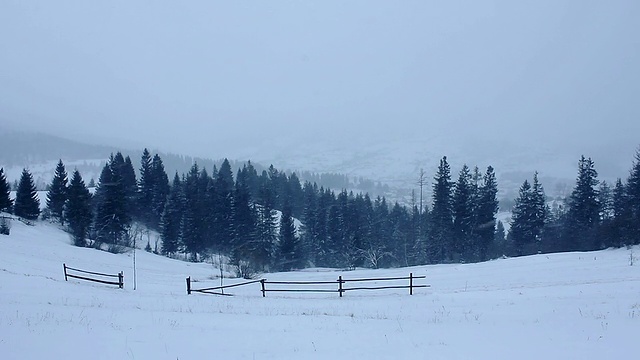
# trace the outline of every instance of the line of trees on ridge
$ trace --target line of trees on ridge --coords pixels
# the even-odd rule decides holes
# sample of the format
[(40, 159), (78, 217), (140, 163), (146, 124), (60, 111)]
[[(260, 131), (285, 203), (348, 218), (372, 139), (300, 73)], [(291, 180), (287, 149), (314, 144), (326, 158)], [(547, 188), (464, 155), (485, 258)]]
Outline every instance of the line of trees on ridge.
[[(234, 173), (228, 160), (209, 172), (195, 163), (187, 174), (175, 174), (170, 182), (160, 156), (151, 154), (145, 149), (141, 157), (138, 180), (130, 158), (112, 154), (103, 169), (93, 196), (76, 169), (69, 180), (63, 162), (59, 161), (48, 191), (43, 216), (59, 223), (71, 234), (75, 245), (121, 251), (131, 245), (136, 234), (131, 230), (141, 225), (160, 234), (161, 242), (154, 251), (167, 256), (186, 254), (191, 261), (201, 261), (215, 254), (226, 256), (241, 276), (263, 271), (284, 271), (309, 267), (355, 268), (360, 267), (392, 267), (439, 263), (483, 261), (499, 257), (563, 251), (584, 251), (638, 244), (640, 239), (640, 148), (636, 153), (627, 182), (619, 178), (614, 185), (598, 181), (594, 161), (584, 157), (579, 160), (576, 183), (570, 197), (551, 208), (535, 172), (531, 181), (524, 181), (515, 200), (509, 233), (505, 234), (504, 224), (496, 220), (498, 209), (496, 175), (491, 165), (483, 172), (464, 165), (454, 182), (446, 156), (442, 158), (434, 178), (431, 206), (390, 204), (384, 197), (370, 198), (368, 194), (329, 190), (309, 181), (302, 183), (295, 173), (288, 175), (271, 166), (259, 174), (249, 161)], [(0, 210), (31, 220), (40, 217), (39, 199), (29, 171), (24, 169), (13, 201), (9, 196), (10, 187), (0, 167)]]

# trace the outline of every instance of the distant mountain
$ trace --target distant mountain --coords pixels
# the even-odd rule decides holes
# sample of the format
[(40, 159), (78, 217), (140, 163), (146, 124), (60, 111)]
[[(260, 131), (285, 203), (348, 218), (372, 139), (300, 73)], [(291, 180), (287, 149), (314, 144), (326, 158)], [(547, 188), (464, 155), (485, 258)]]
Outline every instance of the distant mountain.
[[(88, 144), (42, 133), (37, 133), (25, 131), (1, 131), (0, 136), (0, 167), (4, 168), (9, 182), (14, 183), (19, 179), (23, 168), (28, 168), (34, 178), (37, 188), (45, 189), (52, 179), (57, 162), (61, 158), (69, 173), (77, 168), (87, 183), (92, 179), (96, 181), (110, 154), (120, 151), (125, 156), (130, 156), (136, 171), (139, 167), (139, 162), (143, 149), (127, 149), (102, 145)], [(296, 168), (296, 172), (301, 180), (315, 182), (320, 186), (340, 190), (344, 188), (356, 191), (367, 192), (374, 196), (391, 194), (389, 187), (369, 179), (361, 177), (355, 177), (351, 178), (343, 174), (331, 172), (315, 172), (307, 171), (302, 168)], [(214, 166), (219, 167), (224, 159), (213, 159), (160, 152), (150, 148), (152, 155), (157, 153), (162, 159), (168, 176), (172, 180), (175, 173), (182, 174), (187, 173), (193, 164), (197, 163), (200, 168), (211, 172)], [(293, 172), (277, 162), (266, 164), (251, 162), (259, 173), (267, 169), (272, 164), (280, 171)], [(228, 159), (234, 172), (246, 164), (246, 160)]]

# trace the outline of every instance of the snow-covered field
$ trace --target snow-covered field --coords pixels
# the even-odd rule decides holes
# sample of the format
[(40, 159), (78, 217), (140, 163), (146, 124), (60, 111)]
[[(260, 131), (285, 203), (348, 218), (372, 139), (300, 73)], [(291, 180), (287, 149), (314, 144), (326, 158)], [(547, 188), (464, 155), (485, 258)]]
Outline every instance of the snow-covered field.
[[(233, 297), (196, 294), (186, 296), (185, 277), (190, 276), (197, 281), (194, 287), (220, 284), (212, 278), (219, 272), (209, 264), (193, 264), (165, 258), (141, 251), (137, 251), (137, 291), (132, 288), (132, 253), (119, 255), (71, 246), (69, 236), (48, 223), (29, 226), (13, 221), (10, 236), (0, 235), (0, 359), (20, 359), (364, 359), (632, 359), (640, 357), (640, 262), (630, 267), (631, 250), (621, 249), (589, 253), (571, 253), (498, 260), (479, 264), (426, 266), (407, 269), (340, 271), (309, 271), (263, 275), (270, 280), (335, 280), (340, 274), (346, 278), (392, 276), (426, 275), (431, 288), (418, 290), (410, 297), (405, 289), (374, 292), (349, 292), (341, 299), (337, 294), (271, 293), (262, 299), (259, 283), (231, 290)], [(125, 272), (125, 289), (75, 280), (64, 281), (62, 263), (78, 268), (110, 273)], [(224, 279), (229, 284), (240, 280)]]

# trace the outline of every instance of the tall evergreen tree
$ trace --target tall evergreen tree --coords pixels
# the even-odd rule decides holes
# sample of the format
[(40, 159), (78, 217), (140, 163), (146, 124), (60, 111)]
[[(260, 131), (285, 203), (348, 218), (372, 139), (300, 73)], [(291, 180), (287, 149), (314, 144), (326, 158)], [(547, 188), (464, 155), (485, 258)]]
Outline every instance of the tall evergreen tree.
[(10, 212), (13, 205), (13, 201), (10, 197), (10, 188), (4, 173), (4, 169), (0, 167), (0, 212)]
[(127, 236), (127, 231), (130, 225), (131, 219), (131, 208), (122, 174), (122, 169), (124, 166), (124, 160), (121, 154), (117, 153), (120, 155), (111, 156), (108, 162), (104, 167), (101, 173), (95, 195), (95, 213), (94, 228), (96, 235), (96, 246), (105, 243), (120, 246), (126, 246), (130, 245)]
[[(494, 244), (496, 229), (496, 217), (498, 210), (498, 204), (497, 195), (498, 191), (495, 173), (493, 167), (489, 166), (484, 175), (482, 184), (478, 190), (475, 223), (475, 231), (477, 235), (477, 243), (478, 255), (477, 260), (484, 261), (488, 260), (490, 257), (495, 256), (495, 251), (492, 255), (490, 249), (495, 248)], [(504, 226), (501, 231), (504, 233)]]
[(82, 178), (78, 170), (74, 170), (71, 181), (67, 190), (67, 200), (64, 208), (65, 217), (67, 220), (69, 229), (74, 240), (74, 245), (82, 247), (86, 245), (86, 239), (92, 222), (91, 201), (91, 195)]
[(431, 222), (427, 252), (429, 262), (436, 263), (451, 259), (451, 254), (452, 250), (450, 241), (452, 234), (453, 221), (452, 198), (452, 190), (453, 184), (451, 181), (450, 168), (445, 155), (440, 162), (433, 187), (433, 209), (431, 212)]
[(233, 202), (234, 180), (229, 161), (225, 158), (222, 164), (216, 175), (214, 199), (214, 225), (212, 228), (213, 235), (221, 248), (230, 253), (234, 230), (233, 223)]
[(151, 156), (147, 148), (145, 148), (142, 154), (140, 164), (141, 165), (139, 170), (140, 176), (138, 184), (138, 196), (136, 204), (136, 217), (146, 225), (149, 226), (153, 223), (151, 210), (153, 197), (154, 179), (151, 167)]
[(627, 238), (631, 240), (631, 244), (635, 245), (640, 244), (640, 147), (636, 152), (633, 164), (627, 182), (626, 189), (626, 193), (629, 215), (629, 226)]
[(31, 173), (27, 169), (23, 169), (16, 193), (16, 196), (14, 206), (14, 214), (17, 216), (22, 217), (28, 220), (35, 220), (39, 217), (40, 213), (39, 207), (40, 203)]
[(279, 264), (278, 268), (282, 271), (289, 271), (293, 269), (301, 268), (303, 266), (301, 250), (301, 245), (298, 238), (292, 215), (292, 207), (287, 203), (285, 202), (280, 221), (279, 238), (279, 253), (278, 260)]
[(152, 214), (149, 226), (155, 229), (158, 228), (170, 190), (169, 180), (162, 160), (158, 154), (155, 154), (151, 163), (151, 173), (153, 181), (152, 184), (151, 207), (150, 209)]
[(51, 217), (55, 219), (63, 225), (65, 221), (63, 212), (65, 203), (67, 199), (67, 185), (68, 179), (66, 170), (62, 160), (59, 160), (51, 183), (47, 194), (46, 205)]
[(455, 185), (452, 199), (453, 227), (451, 248), (452, 260), (473, 261), (475, 258), (476, 247), (474, 241), (475, 209), (474, 192), (472, 188), (472, 177), (468, 167), (465, 164), (460, 172), (458, 180)]
[(174, 177), (174, 178), (162, 217), (161, 224), (161, 234), (162, 242), (161, 253), (164, 255), (170, 256), (176, 253), (180, 250), (180, 244), (182, 243), (181, 232), (184, 213), (185, 199), (183, 189), (183, 185), (177, 172)]
[(303, 190), (304, 196), (304, 200), (301, 231), (301, 241), (304, 251), (307, 255), (307, 259), (312, 266), (317, 266), (317, 256), (319, 251), (320, 251), (317, 225), (318, 209), (318, 192), (317, 185), (307, 181), (304, 185)]
[(608, 246), (614, 246), (619, 247), (625, 245), (629, 245), (633, 244), (633, 240), (631, 238), (633, 224), (632, 223), (631, 208), (627, 194), (627, 189), (620, 178), (618, 178), (613, 191), (613, 200), (612, 198), (613, 214), (612, 227), (610, 237), (611, 242)]
[(489, 256), (495, 257), (499, 257), (505, 255), (510, 252), (507, 245), (506, 238), (506, 233), (504, 225), (501, 220), (500, 222), (498, 219), (495, 232), (493, 245), (490, 249)]
[(250, 196), (250, 192), (245, 172), (238, 171), (235, 186), (233, 202), (232, 223), (233, 223), (232, 256), (232, 261), (236, 266), (241, 261), (248, 261), (252, 266), (254, 271), (267, 265), (269, 257), (267, 250), (261, 247), (262, 243), (257, 242), (256, 223), (257, 225), (257, 213)]
[(579, 162), (578, 171), (578, 175), (574, 189), (568, 200), (568, 212), (565, 227), (565, 246), (566, 250), (590, 250), (599, 249), (602, 245), (596, 243), (595, 230), (599, 223), (599, 218), (600, 206), (598, 203), (598, 192), (596, 187), (599, 183), (593, 161), (589, 158), (582, 156)]
[(277, 216), (274, 207), (275, 199), (267, 176), (261, 176), (259, 180), (258, 201), (259, 205), (257, 209), (256, 238), (257, 245), (256, 248), (256, 257), (258, 261), (257, 266), (263, 269), (269, 264), (273, 262), (273, 258), (277, 241)]
[(184, 206), (184, 214), (181, 231), (183, 244), (185, 251), (189, 253), (191, 261), (198, 261), (198, 254), (202, 253), (206, 247), (205, 233), (206, 225), (206, 215), (204, 205), (204, 189), (202, 185), (200, 170), (196, 162), (194, 163), (186, 177), (183, 188), (185, 201)]
[[(538, 176), (537, 170), (534, 174), (532, 186), (532, 199), (533, 205), (535, 209), (536, 214), (534, 218), (534, 228), (538, 229), (543, 229), (547, 220), (549, 216), (549, 209), (546, 203), (546, 197), (543, 186), (539, 181)], [(541, 230), (536, 233), (539, 238), (541, 235)]]
[(520, 188), (518, 197), (515, 201), (515, 205), (512, 212), (511, 228), (509, 234), (510, 239), (514, 246), (515, 255), (525, 255), (532, 254), (536, 251), (539, 234), (542, 229), (536, 228), (537, 216), (537, 209), (534, 202), (532, 189), (528, 180), (525, 180)]

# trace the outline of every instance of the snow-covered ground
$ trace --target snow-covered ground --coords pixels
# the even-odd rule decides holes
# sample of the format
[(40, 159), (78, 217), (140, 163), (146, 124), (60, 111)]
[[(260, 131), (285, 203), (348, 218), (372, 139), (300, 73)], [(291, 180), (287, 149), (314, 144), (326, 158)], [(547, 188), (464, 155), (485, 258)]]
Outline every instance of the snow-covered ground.
[[(233, 297), (196, 294), (186, 295), (185, 277), (190, 276), (195, 280), (194, 287), (214, 286), (220, 283), (213, 278), (219, 271), (208, 264), (193, 264), (165, 258), (141, 251), (136, 252), (138, 290), (132, 290), (133, 259), (131, 253), (118, 255), (71, 246), (69, 236), (52, 225), (39, 223), (31, 227), (13, 220), (10, 236), (0, 235), (0, 358), (5, 359), (303, 359), (628, 359), (637, 358), (640, 350), (637, 340), (640, 333), (640, 262), (630, 267), (631, 250), (620, 249), (589, 253), (568, 253), (499, 260), (479, 264), (427, 266), (391, 270), (317, 271), (265, 274), (269, 280), (335, 280), (340, 274), (346, 278), (390, 276), (426, 275), (431, 288), (418, 290), (410, 297), (405, 289), (374, 292), (349, 292), (341, 299), (338, 294), (270, 293), (262, 299), (259, 284), (232, 289)], [(64, 281), (63, 263), (78, 268), (110, 273), (125, 272), (125, 289), (76, 280)], [(241, 280), (225, 279), (228, 284)]]

